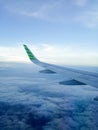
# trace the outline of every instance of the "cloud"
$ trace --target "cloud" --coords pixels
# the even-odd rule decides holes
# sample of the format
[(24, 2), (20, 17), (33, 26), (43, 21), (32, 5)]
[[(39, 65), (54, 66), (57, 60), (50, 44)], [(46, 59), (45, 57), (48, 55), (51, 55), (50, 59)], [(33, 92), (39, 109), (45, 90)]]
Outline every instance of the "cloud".
[(6, 4), (5, 9), (12, 13), (14, 13), (30, 17), (35, 18), (39, 18), (44, 19), (48, 20), (46, 19), (50, 20), (47, 18), (51, 18), (49, 17), (54, 13), (56, 9), (58, 9), (62, 2), (62, 0), (61, 1), (57, 0), (58, 1), (52, 0), (54, 1), (44, 2), (39, 3), (41, 2), (32, 2), (34, 1), (30, 2), (31, 1), (27, 2), (28, 1), (23, 2), (26, 3), (22, 5), (24, 6), (20, 6), (20, 5), (17, 1), (16, 6), (13, 2), (11, 5), (7, 5)]
[(20, 14), (30, 17), (36, 17), (37, 18), (42, 17), (42, 14), (39, 12), (28, 12), (22, 11), (24, 12), (20, 12)]
[(66, 6), (67, 8), (66, 1), (61, 0), (60, 2), (59, 0), (57, 1), (53, 0), (55, 1), (50, 1), (46, 3), (44, 3), (38, 8), (37, 8), (34, 10), (31, 9), (30, 11), (25, 10), (25, 11), (20, 10), (19, 14), (22, 15), (26, 16), (30, 18), (35, 18), (43, 20), (54, 23), (54, 22), (56, 23), (60, 23), (58, 22), (63, 23), (66, 21), (66, 22), (69, 20), (65, 20), (65, 16), (66, 18), (67, 16), (68, 11), (65, 11)]
[[(29, 47), (36, 56), (36, 57), (42, 61), (49, 62), (47, 63), (62, 64), (79, 65), (98, 65), (98, 55), (97, 51), (93, 51), (89, 49), (81, 50), (81, 49), (77, 47), (77, 48), (70, 45), (71, 46), (61, 45), (63, 46), (52, 44), (40, 44), (36, 45), (29, 45)], [(23, 62), (30, 62), (29, 58), (27, 56), (23, 47), (0, 47), (0, 50), (2, 58), (0, 58), (1, 61), (6, 61)]]
[(69, 64), (73, 65), (71, 64), (84, 65), (82, 64), (89, 65), (94, 65), (98, 64), (97, 59), (98, 61), (98, 56), (97, 51), (93, 51), (90, 49), (84, 48), (86, 49), (82, 49), (79, 47), (74, 46), (74, 47), (70, 45), (61, 45), (63, 46), (58, 45), (54, 45), (50, 44), (51, 45), (47, 44), (49, 45), (46, 44), (45, 44), (41, 45), (41, 46), (37, 48), (37, 53), (38, 51), (40, 56), (41, 54), (41, 58), (39, 57), (41, 59), (44, 61), (52, 63), (52, 62), (58, 64)]
[[(98, 89), (90, 86), (89, 85), (83, 86), (79, 85), (69, 87), (68, 85), (64, 86), (59, 85), (57, 82), (61, 79), (62, 75), (59, 76), (55, 75), (44, 75), (46, 74), (40, 75), (38, 71), (35, 75), (34, 70), (34, 68), (32, 68), (32, 73), (30, 76), (31, 70), (30, 68), (29, 71), (26, 65), (24, 69), (23, 70), (23, 66), (19, 67), (20, 68), (15, 67), (14, 70), (12, 67), (5, 70), (4, 77), (2, 77), (2, 73), (0, 73), (1, 78), (0, 83), (0, 124), (2, 124), (0, 128), (3, 129), (8, 129), (8, 130), (12, 129), (17, 130), (17, 129), (22, 130), (32, 130), (32, 129), (36, 130), (47, 129), (56, 130), (58, 129), (63, 130), (67, 129), (67, 128), (71, 130), (74, 126), (75, 130), (80, 128), (80, 126), (86, 129), (86, 128), (93, 129), (92, 127), (95, 126), (94, 128), (97, 129), (97, 119), (98, 121), (96, 114), (98, 110), (97, 104), (96, 102), (92, 102), (93, 98), (98, 95)], [(14, 75), (13, 76), (13, 77), (8, 74), (9, 72)], [(19, 72), (19, 76), (15, 71)], [(25, 69), (26, 73), (23, 73)], [(85, 122), (85, 118), (86, 120), (88, 122)], [(64, 79), (67, 77), (63, 77)], [(87, 113), (86, 117), (85, 113)], [(82, 120), (82, 124), (81, 126), (81, 122)], [(89, 110), (88, 108), (89, 105)]]
[(0, 56), (0, 61), (13, 61), (16, 62), (14, 61), (18, 62), (16, 61), (22, 62), (20, 61), (25, 62), (26, 61), (23, 57), (23, 51), (21, 47), (2, 47), (4, 46), (0, 47), (1, 57)]

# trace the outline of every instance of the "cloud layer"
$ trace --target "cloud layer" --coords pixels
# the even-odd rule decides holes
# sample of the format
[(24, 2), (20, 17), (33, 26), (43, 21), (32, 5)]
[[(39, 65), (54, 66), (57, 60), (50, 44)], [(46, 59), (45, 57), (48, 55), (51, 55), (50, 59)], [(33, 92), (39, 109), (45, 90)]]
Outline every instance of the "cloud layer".
[[(74, 46), (66, 45), (68, 46), (61, 45), (63, 46), (48, 44), (40, 44), (36, 45), (29, 45), (29, 47), (39, 60), (50, 63), (60, 64), (75, 65), (98, 65), (98, 57), (97, 50), (93, 51), (88, 48), (88, 49), (84, 47), (84, 49), (79, 48)], [(19, 46), (17, 47), (0, 47), (1, 56), (0, 59), (1, 61), (5, 61), (22, 62), (29, 62), (29, 58), (28, 58), (26, 53), (23, 47), (24, 46)]]
[(71, 86), (57, 84), (59, 83), (57, 82), (64, 79), (68, 77), (66, 77), (56, 74), (51, 75), (39, 73), (40, 68), (37, 68), (32, 65), (22, 64), (16, 64), (6, 63), (10, 66), (9, 67), (4, 66), (7, 64), (3, 64), (3, 70), (0, 70), (0, 128), (3, 129), (11, 130), (12, 129), (16, 130), (20, 129), (21, 130), (33, 130), (31, 129), (38, 130), (59, 130), (57, 129), (63, 130), (67, 129), (68, 130), (73, 130), (73, 128), (78, 129), (92, 129), (96, 130), (98, 127), (98, 112), (97, 114), (98, 109), (98, 105), (97, 101), (94, 101), (94, 99), (98, 94), (98, 89), (92, 87), (88, 85), (78, 85), (74, 86), (70, 85)]

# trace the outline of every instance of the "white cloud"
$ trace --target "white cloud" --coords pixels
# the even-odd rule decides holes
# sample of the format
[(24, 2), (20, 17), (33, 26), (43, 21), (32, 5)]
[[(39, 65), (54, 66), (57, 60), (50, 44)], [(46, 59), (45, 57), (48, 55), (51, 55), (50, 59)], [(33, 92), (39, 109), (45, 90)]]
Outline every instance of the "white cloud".
[(25, 62), (26, 61), (24, 57), (22, 48), (20, 47), (0, 47), (0, 52), (1, 54), (0, 61), (10, 61), (19, 62), (17, 61), (21, 62)]
[[(35, 2), (36, 3), (35, 5), (32, 1), (32, 3), (30, 2), (26, 2), (27, 4), (27, 5), (24, 4), (25, 5), (21, 6), (21, 9), (19, 4), (15, 5), (14, 4), (10, 5), (6, 5), (5, 8), (5, 9), (12, 13), (16, 13), (22, 15), (30, 17), (38, 18), (47, 19), (52, 13), (53, 15), (53, 13), (56, 8), (60, 8), (59, 7), (62, 2), (62, 0), (61, 1), (57, 1), (43, 2), (45, 3), (42, 2), (39, 6), (39, 3)], [(28, 6), (27, 6), (28, 4), (29, 5), (29, 9)], [(29, 4), (31, 3), (31, 5)]]
[[(19, 14), (22, 15), (27, 16), (32, 18), (36, 18), (44, 20), (51, 22), (60, 22), (64, 20), (65, 22), (64, 18), (65, 18), (63, 15), (64, 12), (62, 12), (63, 7), (61, 6), (64, 4), (63, 0), (59, 1), (52, 1), (45, 3), (43, 3), (40, 7), (35, 9), (36, 10), (24, 11), (20, 11)], [(64, 7), (65, 9), (65, 6)]]
[[(9, 4), (5, 6), (6, 10), (7, 10), (12, 13), (14, 13), (25, 16), (32, 18), (36, 18), (46, 20), (50, 22), (59, 22), (64, 24), (68, 23), (67, 24), (75, 22), (76, 25), (78, 21), (81, 25), (81, 23), (85, 26), (90, 28), (94, 28), (98, 26), (98, 10), (96, 6), (97, 4), (97, 2), (93, 3), (90, 2), (90, 0), (68, 0), (70, 1), (64, 0), (56, 0), (45, 2), (40, 3), (40, 4), (36, 2), (34, 3), (29, 1), (25, 1), (22, 7), (20, 3), (19, 5), (19, 2), (15, 2), (18, 4), (14, 4), (14, 3), (10, 5)], [(78, 7), (79, 6), (81, 7)]]
[(24, 12), (20, 12), (20, 14), (25, 15), (31, 17), (41, 17), (42, 16), (40, 12), (28, 12), (22, 11)]
[[(27, 16), (31, 18), (34, 18), (46, 20), (50, 22), (57, 22), (65, 24), (73, 23), (75, 24), (79, 23), (83, 25), (88, 28), (94, 28), (98, 26), (98, 11), (97, 6), (96, 8), (97, 3), (96, 1), (92, 3), (91, 2), (90, 0), (68, 0), (70, 1), (64, 0), (55, 0), (51, 1), (45, 2), (40, 2), (40, 4), (36, 2), (25, 1), (24, 3), (26, 3), (21, 7), (20, 5), (23, 3), (19, 4), (19, 3), (15, 5), (14, 3), (10, 5), (11, 4), (9, 4), (5, 6), (6, 10), (10, 11), (10, 12), (25, 16)], [(78, 7), (79, 6), (81, 7)]]
[[(77, 50), (72, 47), (68, 46), (64, 46), (52, 45), (42, 44), (44, 45), (29, 45), (29, 49), (30, 47), (32, 51), (39, 60), (44, 61), (49, 63), (60, 64), (78, 65), (98, 65), (98, 53), (93, 51), (87, 50), (78, 50), (77, 48)], [(0, 47), (1, 56), (0, 59), (2, 61), (6, 61), (23, 62), (30, 62), (29, 58), (27, 56), (23, 47)]]

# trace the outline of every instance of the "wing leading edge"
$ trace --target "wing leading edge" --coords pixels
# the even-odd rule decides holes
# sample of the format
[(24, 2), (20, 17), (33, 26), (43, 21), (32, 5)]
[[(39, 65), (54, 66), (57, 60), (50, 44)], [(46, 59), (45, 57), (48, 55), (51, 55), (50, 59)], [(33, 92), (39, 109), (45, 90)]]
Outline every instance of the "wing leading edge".
[[(39, 61), (30, 50), (25, 44), (24, 47), (30, 60), (35, 64), (47, 69), (57, 73), (62, 74), (65, 76), (67, 76), (70, 80), (75, 82), (75, 80), (76, 80), (85, 84), (92, 85), (90, 86), (98, 87), (98, 74), (96, 73), (89, 72), (80, 70), (72, 69), (73, 68), (61, 67), (56, 65), (50, 64), (43, 62)], [(63, 81), (61, 82), (65, 82), (67, 81)], [(60, 81), (59, 83), (61, 83)], [(68, 85), (68, 82), (67, 83)]]

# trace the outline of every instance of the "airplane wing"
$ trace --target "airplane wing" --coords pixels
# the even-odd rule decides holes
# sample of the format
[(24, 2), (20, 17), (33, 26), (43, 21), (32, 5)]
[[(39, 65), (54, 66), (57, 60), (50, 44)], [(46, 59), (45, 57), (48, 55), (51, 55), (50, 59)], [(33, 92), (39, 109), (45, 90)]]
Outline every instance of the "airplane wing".
[(29, 58), (33, 63), (42, 67), (46, 69), (47, 70), (45, 70), (41, 72), (50, 73), (58, 73), (64, 75), (65, 77), (67, 76), (70, 80), (58, 82), (61, 84), (64, 85), (90, 85), (96, 87), (98, 87), (98, 74), (96, 73), (86, 71), (78, 70), (70, 68), (58, 66), (56, 65), (50, 64), (43, 62), (39, 61), (30, 50), (25, 44), (24, 47), (27, 53)]

